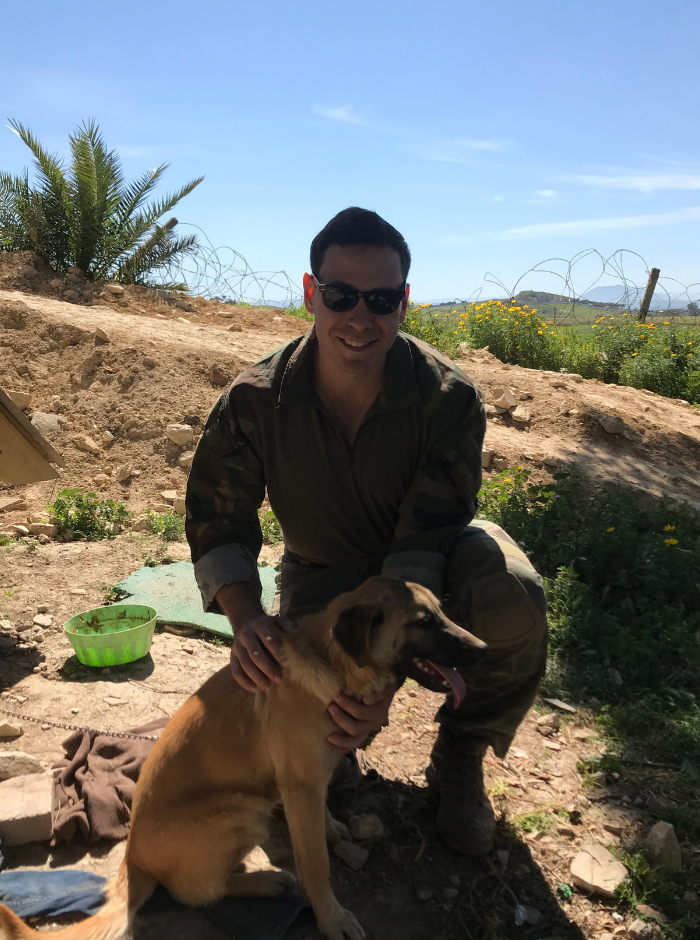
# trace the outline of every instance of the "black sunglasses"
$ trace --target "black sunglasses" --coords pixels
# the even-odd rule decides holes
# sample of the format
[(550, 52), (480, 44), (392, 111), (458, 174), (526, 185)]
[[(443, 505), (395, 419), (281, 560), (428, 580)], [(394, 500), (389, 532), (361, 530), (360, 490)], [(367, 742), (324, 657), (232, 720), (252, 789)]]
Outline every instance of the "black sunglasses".
[(348, 312), (358, 304), (360, 299), (364, 299), (367, 309), (373, 314), (382, 316), (394, 313), (400, 305), (406, 294), (406, 285), (398, 289), (382, 288), (366, 291), (360, 291), (354, 288), (321, 284), (314, 278), (322, 296), (324, 306), (337, 313)]

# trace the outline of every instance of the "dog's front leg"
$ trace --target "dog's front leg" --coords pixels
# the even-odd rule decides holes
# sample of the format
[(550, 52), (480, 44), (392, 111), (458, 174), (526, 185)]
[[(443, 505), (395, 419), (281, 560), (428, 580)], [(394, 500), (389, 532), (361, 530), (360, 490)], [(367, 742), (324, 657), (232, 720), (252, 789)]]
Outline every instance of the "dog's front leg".
[(330, 886), (330, 867), (326, 842), (326, 828), (325, 787), (295, 781), (280, 787), (292, 841), (297, 869), (301, 885), (312, 905), (321, 932), (330, 940), (362, 940), (366, 934), (353, 915), (339, 904)]

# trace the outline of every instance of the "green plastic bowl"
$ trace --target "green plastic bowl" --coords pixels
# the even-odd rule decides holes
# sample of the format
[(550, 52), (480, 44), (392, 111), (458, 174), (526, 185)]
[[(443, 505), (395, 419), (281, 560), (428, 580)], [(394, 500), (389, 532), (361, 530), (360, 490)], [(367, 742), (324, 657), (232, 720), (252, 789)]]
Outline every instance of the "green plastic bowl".
[(100, 607), (74, 616), (65, 623), (64, 629), (81, 663), (88, 666), (103, 667), (128, 663), (140, 659), (149, 652), (156, 624), (156, 610), (149, 606), (133, 604), (115, 604), (110, 606)]

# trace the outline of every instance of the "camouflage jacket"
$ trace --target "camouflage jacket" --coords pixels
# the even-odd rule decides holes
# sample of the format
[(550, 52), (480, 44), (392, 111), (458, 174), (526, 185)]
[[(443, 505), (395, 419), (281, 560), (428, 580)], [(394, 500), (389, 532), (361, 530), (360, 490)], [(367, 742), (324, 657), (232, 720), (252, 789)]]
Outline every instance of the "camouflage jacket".
[(481, 477), (481, 453), (486, 423), (482, 396), (456, 365), (431, 346), (400, 332), (387, 357), (383, 389), (365, 417), (350, 447), (322, 407), (313, 380), (314, 329), (270, 354), (240, 375), (213, 408), (194, 456), (187, 489), (186, 531), (205, 610), (220, 611), (214, 597), (223, 584), (245, 581), (259, 584), (256, 561), (262, 542), (258, 512), (266, 493), (283, 532), (286, 554), (295, 561), (331, 566), (384, 557), (384, 573), (424, 583), (440, 594), (446, 543), (475, 516)]

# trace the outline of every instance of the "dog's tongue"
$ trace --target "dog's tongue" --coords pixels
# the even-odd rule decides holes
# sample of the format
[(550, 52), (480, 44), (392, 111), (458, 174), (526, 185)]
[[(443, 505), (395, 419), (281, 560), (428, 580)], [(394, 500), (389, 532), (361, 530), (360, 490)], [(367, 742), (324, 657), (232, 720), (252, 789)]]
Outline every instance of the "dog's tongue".
[(441, 675), (451, 688), (454, 699), (454, 706), (458, 707), (466, 694), (466, 685), (461, 675), (454, 669), (450, 667), (440, 665), (430, 661), (430, 665)]

